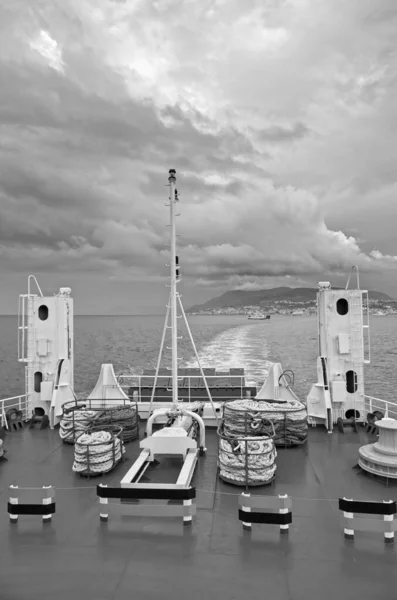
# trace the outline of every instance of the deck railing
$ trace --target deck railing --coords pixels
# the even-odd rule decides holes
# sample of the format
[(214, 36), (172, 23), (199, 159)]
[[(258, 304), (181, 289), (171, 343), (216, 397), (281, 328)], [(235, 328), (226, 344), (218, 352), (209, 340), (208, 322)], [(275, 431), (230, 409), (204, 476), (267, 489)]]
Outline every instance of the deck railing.
[[(230, 392), (227, 391), (239, 389), (240, 397), (243, 397), (244, 389), (248, 387), (256, 387), (254, 384), (245, 382), (245, 376), (237, 375), (230, 375), (225, 373), (216, 375), (210, 374), (206, 374), (207, 384), (211, 390), (216, 389), (223, 390), (223, 394), (214, 394), (216, 400), (220, 401), (230, 399)], [(119, 385), (124, 391), (133, 388), (137, 388), (138, 394), (137, 402), (142, 402), (142, 389), (149, 388), (154, 385), (155, 375), (127, 375), (121, 374), (116, 377)], [(201, 373), (190, 375), (181, 375), (179, 379), (179, 384), (177, 388), (187, 390), (186, 401), (190, 402), (195, 400), (195, 396), (194, 392), (199, 390), (205, 393), (206, 390)], [(158, 392), (160, 389), (165, 387), (165, 380), (171, 381), (171, 374), (159, 373), (157, 380), (155, 394), (156, 401), (172, 401), (172, 397), (168, 395), (161, 396)], [(226, 385), (225, 380), (232, 380), (238, 384), (234, 386)], [(191, 385), (191, 380), (200, 380), (200, 385)], [(142, 381), (144, 380), (150, 381), (146, 386)], [(123, 385), (124, 380), (128, 381), (128, 385)], [(188, 385), (182, 385), (182, 379), (184, 384)], [(150, 393), (148, 400), (150, 400)]]
[(28, 418), (28, 405), (26, 393), (21, 395), (11, 397), (0, 400), (0, 412), (1, 426), (8, 428), (7, 420), (6, 415), (7, 410), (14, 408), (23, 412), (23, 419), (25, 422)]
[[(397, 402), (393, 402), (364, 394), (364, 405), (366, 413), (372, 413), (378, 411), (382, 413), (384, 417), (392, 418), (397, 420)], [(6, 415), (6, 411), (11, 408), (15, 408), (22, 411), (24, 421), (28, 420), (28, 404), (26, 394), (0, 399), (0, 420), (1, 426), (7, 427)], [(136, 401), (141, 402), (141, 388), (147, 386), (141, 386), (141, 379), (145, 378), (149, 378), (152, 376), (129, 376), (121, 375), (118, 379), (128, 378), (129, 379), (138, 379), (138, 385), (131, 384), (127, 386), (120, 386), (128, 394), (129, 387), (138, 387), (138, 397)], [(191, 398), (191, 390), (203, 389), (204, 388), (190, 387), (189, 385), (187, 402), (194, 402), (195, 398)], [(173, 401), (170, 396), (159, 396), (156, 391), (155, 399), (160, 402), (163, 397), (165, 402)], [(230, 394), (215, 396), (214, 401), (222, 401), (223, 398), (230, 399)], [(241, 381), (240, 387), (241, 397), (243, 393), (243, 388), (248, 386), (244, 386)], [(197, 378), (197, 376), (186, 376), (190, 383), (190, 378)], [(116, 386), (105, 386), (108, 388), (112, 388)], [(218, 376), (219, 379), (223, 376)], [(217, 376), (210, 376), (214, 378)], [(237, 377), (241, 380), (243, 378)]]
[(382, 413), (384, 417), (389, 418), (397, 419), (397, 403), (389, 401), (368, 395), (364, 395), (364, 405), (366, 412), (374, 413), (374, 412), (378, 411)]

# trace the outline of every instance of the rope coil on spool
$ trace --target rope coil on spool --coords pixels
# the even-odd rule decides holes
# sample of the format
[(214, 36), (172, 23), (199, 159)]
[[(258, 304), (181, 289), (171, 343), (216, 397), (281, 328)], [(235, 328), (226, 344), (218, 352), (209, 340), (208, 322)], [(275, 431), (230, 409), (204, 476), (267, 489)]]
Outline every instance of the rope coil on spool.
[[(273, 439), (270, 435), (254, 436), (247, 437), (241, 436), (235, 436), (231, 437), (226, 434), (225, 427), (225, 422), (223, 421), (218, 429), (219, 443), (218, 458), (219, 476), (223, 481), (237, 485), (254, 486), (269, 484), (274, 479), (276, 468), (275, 461), (277, 454)], [(269, 428), (274, 429), (271, 422), (268, 422)]]
[(307, 412), (305, 405), (297, 400), (285, 401), (244, 399), (225, 402), (223, 411), (225, 434), (233, 437), (243, 435), (266, 435), (269, 431), (269, 420), (273, 423), (275, 432), (274, 439), (275, 446), (290, 446), (304, 444), (307, 440), (308, 433)]
[(124, 443), (121, 438), (122, 428), (117, 426), (109, 426), (106, 428), (93, 428), (84, 433), (80, 433), (75, 443), (74, 456), (73, 471), (83, 475), (97, 475), (111, 471), (121, 459), (125, 451)]
[(63, 414), (59, 429), (60, 437), (64, 442), (73, 444), (81, 434), (92, 428), (100, 425), (105, 427), (114, 425), (122, 428), (122, 434), (121, 439), (126, 443), (137, 438), (139, 434), (138, 412), (137, 403), (132, 401), (127, 404), (119, 404), (105, 408), (96, 408), (93, 401), (81, 401), (66, 402), (63, 407)]

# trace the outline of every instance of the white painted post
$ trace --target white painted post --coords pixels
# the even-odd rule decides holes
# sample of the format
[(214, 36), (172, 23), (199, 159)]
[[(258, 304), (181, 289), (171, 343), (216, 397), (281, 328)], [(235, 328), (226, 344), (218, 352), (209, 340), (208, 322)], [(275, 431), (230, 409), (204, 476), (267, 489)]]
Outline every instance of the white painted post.
[[(183, 519), (183, 524), (184, 526), (188, 526), (192, 525), (192, 515), (188, 515), (190, 516), (184, 516)], [(188, 500), (183, 500), (183, 505), (186, 506), (192, 506), (192, 499), (186, 499)]]
[(2, 425), (0, 426), (7, 428), (5, 429), (9, 430), (8, 422), (6, 418), (5, 408), (4, 405), (4, 400), (2, 403)]
[[(104, 522), (108, 522), (108, 513), (107, 506), (101, 506), (100, 519), (100, 521)], [(101, 505), (108, 505), (108, 498), (104, 498), (100, 497), (99, 501)], [(99, 484), (101, 488), (108, 488), (107, 484), (101, 484), (103, 483)]]
[[(9, 500), (10, 504), (14, 505), (18, 505), (18, 496), (17, 498), (18, 490), (18, 486), (12, 485), (10, 485), (10, 491), (15, 490), (15, 496), (9, 498)], [(11, 514), (9, 515), (10, 519), (10, 523), (15, 523), (15, 525), (18, 521), (18, 515)]]
[[(50, 523), (52, 519), (52, 515), (50, 514), (48, 515), (42, 515), (42, 520), (43, 524), (46, 523)], [(52, 503), (52, 497), (44, 497), (42, 501), (43, 505), (48, 505)], [(51, 486), (43, 486), (43, 490), (51, 488)]]
[[(288, 534), (289, 530), (289, 524), (281, 524), (280, 527), (280, 534)], [(280, 508), (279, 511), (280, 514), (286, 514), (289, 512), (288, 509), (289, 508)], [(288, 495), (287, 494), (283, 495), (278, 494), (280, 499), (284, 499), (288, 498)]]
[[(385, 543), (394, 543), (394, 532), (385, 532), (384, 535), (384, 539)], [(384, 515), (384, 521), (387, 522), (393, 522), (394, 518), (393, 514), (389, 515)], [(388, 504), (392, 503), (392, 499), (388, 501), (383, 501), (384, 504)]]
[[(242, 524), (244, 530), (251, 531), (252, 529), (252, 524), (243, 521)], [(241, 508), (243, 512), (250, 513), (251, 511), (251, 507), (243, 506)], [(242, 492), (242, 496), (245, 497), (249, 498), (251, 494)]]
[[(352, 540), (354, 540), (354, 529), (349, 529), (345, 527), (344, 530), (344, 535), (345, 539)], [(344, 512), (344, 517), (352, 519), (354, 515), (353, 514), (353, 513), (348, 512)], [(345, 501), (353, 501), (353, 499), (348, 499), (344, 498)]]

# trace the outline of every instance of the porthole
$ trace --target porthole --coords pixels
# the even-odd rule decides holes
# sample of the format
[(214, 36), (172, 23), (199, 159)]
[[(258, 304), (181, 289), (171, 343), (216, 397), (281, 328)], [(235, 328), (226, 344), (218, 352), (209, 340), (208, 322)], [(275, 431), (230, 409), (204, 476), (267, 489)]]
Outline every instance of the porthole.
[(338, 298), (336, 305), (337, 313), (342, 316), (346, 315), (347, 314), (349, 309), (349, 305), (348, 301), (344, 298), (340, 298), (339, 300)]
[(38, 311), (38, 315), (40, 320), (44, 321), (48, 319), (49, 311), (48, 307), (47, 306), (43, 304), (44, 305), (40, 305)]
[(346, 391), (349, 393), (354, 393), (356, 392), (358, 387), (357, 378), (357, 373), (352, 370), (350, 370), (346, 372)]
[(43, 376), (41, 372), (38, 371), (34, 373), (34, 390), (36, 393), (40, 393), (41, 391), (41, 385), (43, 378)]

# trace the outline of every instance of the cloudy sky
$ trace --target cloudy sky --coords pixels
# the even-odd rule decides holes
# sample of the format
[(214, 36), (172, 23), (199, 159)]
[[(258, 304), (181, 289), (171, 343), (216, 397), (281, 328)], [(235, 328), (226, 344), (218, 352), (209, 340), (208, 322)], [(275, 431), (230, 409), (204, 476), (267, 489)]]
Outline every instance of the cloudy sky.
[(72, 287), (78, 313), (162, 313), (166, 299), (168, 215), (166, 186), (169, 168), (176, 168), (180, 195), (178, 239), (185, 306), (236, 288), (261, 288), (281, 285), (310, 286), (323, 279), (342, 285), (352, 264), (360, 266), (362, 285), (397, 296), (397, 100), (397, 2), (390, 0), (38, 0), (2, 0), (0, 11), (0, 313), (15, 313), (17, 294), (25, 291), (27, 275), (32, 272), (51, 295), (60, 285)]

